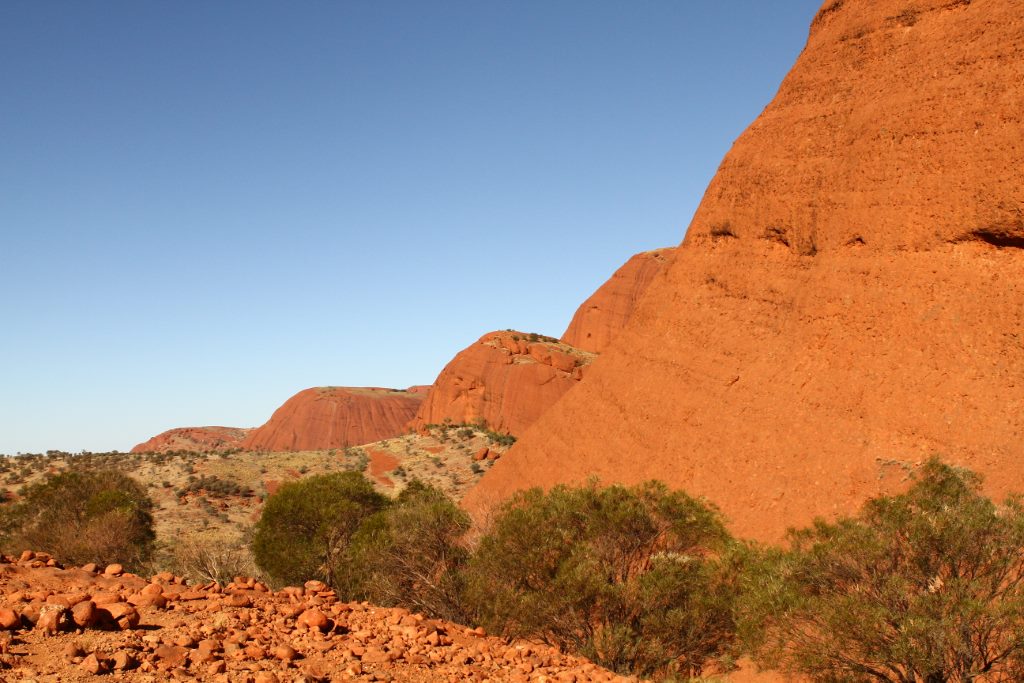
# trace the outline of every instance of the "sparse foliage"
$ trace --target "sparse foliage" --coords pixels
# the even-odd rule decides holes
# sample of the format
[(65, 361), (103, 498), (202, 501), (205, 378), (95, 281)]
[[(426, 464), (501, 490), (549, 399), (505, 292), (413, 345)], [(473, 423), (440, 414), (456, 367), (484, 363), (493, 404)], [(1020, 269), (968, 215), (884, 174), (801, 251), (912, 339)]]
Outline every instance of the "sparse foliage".
[(366, 597), (374, 603), (406, 607), (433, 617), (462, 621), (466, 616), (461, 600), (462, 584), (461, 570), (470, 555), (463, 539), (470, 526), (469, 517), (440, 490), (414, 479), (402, 492), (391, 507), (367, 519), (352, 539), (351, 550), (352, 569), (357, 574)]
[(92, 562), (100, 564), (117, 562), (138, 570), (152, 555), (154, 539), (151, 500), (143, 487), (133, 479), (116, 470), (78, 467), (46, 478), (26, 489), (22, 500), (4, 505), (1, 512), (5, 547), (9, 550), (31, 549), (50, 553), (66, 562), (77, 564)]
[(812, 528), (791, 533), (791, 550), (765, 553), (757, 570), (748, 572), (745, 604), (748, 639), (763, 664), (801, 673), (819, 681), (869, 681), (937, 683), (974, 680), (983, 674), (986, 681), (1018, 681), (1024, 679), (1024, 508), (1017, 498), (998, 506), (980, 494), (979, 476), (932, 460), (923, 467), (916, 482), (905, 494), (871, 499), (855, 518), (829, 523), (818, 521)]
[(507, 635), (536, 638), (586, 656), (618, 672), (648, 675), (657, 672), (699, 675), (708, 660), (724, 652), (732, 640), (731, 591), (716, 589), (718, 564), (710, 557), (727, 543), (727, 534), (716, 512), (699, 501), (654, 482), (634, 487), (556, 487), (546, 494), (537, 488), (517, 495), (500, 510), (491, 532), (484, 536), (467, 570), (468, 600), (486, 626)]

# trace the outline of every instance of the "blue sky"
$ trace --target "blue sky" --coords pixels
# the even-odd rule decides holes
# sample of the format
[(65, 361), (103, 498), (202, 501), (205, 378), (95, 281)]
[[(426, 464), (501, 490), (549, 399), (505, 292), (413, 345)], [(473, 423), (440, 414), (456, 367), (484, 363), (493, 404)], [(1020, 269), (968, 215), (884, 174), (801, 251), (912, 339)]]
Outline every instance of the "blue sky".
[(49, 2), (10, 0), (0, 4), (0, 333), (0, 453), (125, 449), (169, 427), (195, 425), (257, 426), (293, 392), (315, 385), (404, 386), (430, 383), (452, 355), (489, 330), (510, 328), (560, 335), (578, 305), (632, 253), (678, 243), (723, 154), (771, 98), (802, 48), (819, 0), (654, 1), (265, 2)]

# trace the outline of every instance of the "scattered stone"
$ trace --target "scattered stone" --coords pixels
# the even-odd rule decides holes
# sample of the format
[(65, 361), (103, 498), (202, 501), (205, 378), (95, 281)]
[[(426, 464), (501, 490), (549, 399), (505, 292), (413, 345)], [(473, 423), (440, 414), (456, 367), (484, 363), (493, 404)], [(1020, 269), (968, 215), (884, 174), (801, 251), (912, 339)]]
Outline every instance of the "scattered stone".
[(109, 670), (109, 664), (104, 660), (99, 658), (95, 652), (85, 657), (78, 667), (85, 672), (92, 675), (97, 675), (105, 673)]

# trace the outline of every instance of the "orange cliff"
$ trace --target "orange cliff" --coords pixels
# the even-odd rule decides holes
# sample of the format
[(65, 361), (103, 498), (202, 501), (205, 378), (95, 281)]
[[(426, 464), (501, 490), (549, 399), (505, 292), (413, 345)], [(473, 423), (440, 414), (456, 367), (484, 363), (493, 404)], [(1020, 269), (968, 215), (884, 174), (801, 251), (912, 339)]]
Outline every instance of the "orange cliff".
[(132, 448), (130, 453), (160, 453), (178, 451), (223, 451), (241, 447), (241, 443), (252, 429), (213, 426), (197, 427), (177, 428), (166, 431)]
[(655, 477), (716, 502), (739, 535), (777, 541), (788, 527), (855, 510), (868, 496), (906, 486), (908, 473), (932, 454), (981, 472), (992, 495), (1024, 489), (1024, 119), (1024, 17), (1016, 0), (828, 0), (814, 19), (805, 49), (768, 107), (734, 144), (704, 196), (685, 239), (662, 276), (655, 278), (626, 327), (580, 385), (544, 414), (482, 480), (465, 501), (472, 510), (487, 507), (523, 487), (581, 481), (590, 476), (630, 483)]
[(549, 338), (512, 331), (488, 333), (455, 356), (439, 375), (411, 426), (419, 429), (428, 424), (485, 422), (489, 428), (504, 433), (519, 434), (578, 383), (594, 355)]
[(250, 450), (281, 451), (316, 450), (345, 447), (373, 442), (397, 436), (405, 431), (407, 425), (423, 402), (426, 394), (423, 387), (414, 387), (409, 390), (375, 388), (319, 387), (304, 390), (292, 397), (276, 410), (266, 424), (252, 431), (242, 443), (242, 448)]
[(641, 297), (657, 274), (663, 271), (675, 250), (670, 247), (635, 254), (620, 268), (580, 306), (562, 337), (563, 342), (577, 348), (596, 353), (602, 353), (630, 319)]

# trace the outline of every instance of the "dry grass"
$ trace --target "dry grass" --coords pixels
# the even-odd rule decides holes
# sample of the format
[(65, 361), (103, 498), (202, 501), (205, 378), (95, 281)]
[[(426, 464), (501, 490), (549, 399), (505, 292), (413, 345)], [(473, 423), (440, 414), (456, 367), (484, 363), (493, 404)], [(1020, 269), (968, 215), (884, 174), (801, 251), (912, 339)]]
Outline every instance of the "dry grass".
[(484, 432), (463, 426), (434, 427), (422, 434), (409, 434), (355, 448), (292, 452), (258, 452), (197, 453), (133, 454), (125, 453), (75, 454), (52, 452), (45, 455), (0, 456), (0, 495), (16, 499), (24, 487), (65, 469), (72, 463), (119, 469), (142, 483), (153, 500), (158, 552), (156, 562), (163, 568), (172, 567), (195, 578), (221, 576), (234, 572), (255, 574), (247, 547), (248, 533), (261, 514), (263, 500), (282, 483), (306, 476), (353, 470), (365, 472), (380, 492), (395, 496), (414, 478), (432, 484), (458, 500), (476, 483), (493, 461), (473, 462), (473, 455), (486, 446), (500, 454), (508, 448), (493, 443)]

